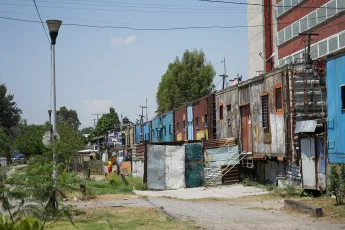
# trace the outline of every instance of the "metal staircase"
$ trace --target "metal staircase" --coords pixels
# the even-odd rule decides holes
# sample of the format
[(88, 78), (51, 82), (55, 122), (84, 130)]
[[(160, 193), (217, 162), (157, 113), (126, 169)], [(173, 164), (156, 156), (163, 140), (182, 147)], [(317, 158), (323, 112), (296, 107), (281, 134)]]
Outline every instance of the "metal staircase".
[(216, 185), (220, 185), (219, 181), (223, 178), (222, 177), (235, 168), (247, 155), (247, 153), (237, 153), (239, 154), (235, 154), (225, 163), (226, 167), (217, 169), (213, 174), (207, 177), (205, 177), (205, 181), (203, 185), (203, 186), (208, 187), (214, 186)]

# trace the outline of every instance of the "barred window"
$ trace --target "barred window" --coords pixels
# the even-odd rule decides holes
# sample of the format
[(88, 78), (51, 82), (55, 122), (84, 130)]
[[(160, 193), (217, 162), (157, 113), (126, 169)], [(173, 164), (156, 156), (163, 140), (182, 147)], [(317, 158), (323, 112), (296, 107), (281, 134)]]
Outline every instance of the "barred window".
[(268, 94), (264, 94), (266, 95), (261, 96), (262, 106), (262, 127), (263, 127), (265, 132), (267, 131), (268, 133), (269, 127), (269, 118), (268, 101)]

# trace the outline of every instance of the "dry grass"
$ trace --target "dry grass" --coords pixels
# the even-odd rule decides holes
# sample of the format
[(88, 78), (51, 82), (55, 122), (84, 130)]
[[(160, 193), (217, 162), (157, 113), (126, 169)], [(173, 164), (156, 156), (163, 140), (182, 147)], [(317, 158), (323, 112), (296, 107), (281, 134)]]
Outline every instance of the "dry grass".
[(335, 199), (328, 197), (318, 197), (320, 198), (306, 199), (305, 199), (300, 200), (304, 203), (312, 205), (316, 207), (320, 207), (323, 208), (324, 217), (327, 218), (331, 219), (338, 222), (345, 223), (345, 205), (337, 206), (335, 205), (336, 203)]
[[(168, 218), (163, 214), (154, 208), (125, 208), (119, 207), (121, 208), (111, 208), (93, 209), (86, 211), (86, 214), (75, 218), (75, 224), (78, 229), (102, 230), (113, 229), (155, 229), (159, 230), (164, 229), (194, 229), (190, 226), (183, 222), (178, 222), (175, 220)], [(70, 224), (67, 219), (47, 226), (47, 229), (64, 230), (73, 230), (76, 228)]]

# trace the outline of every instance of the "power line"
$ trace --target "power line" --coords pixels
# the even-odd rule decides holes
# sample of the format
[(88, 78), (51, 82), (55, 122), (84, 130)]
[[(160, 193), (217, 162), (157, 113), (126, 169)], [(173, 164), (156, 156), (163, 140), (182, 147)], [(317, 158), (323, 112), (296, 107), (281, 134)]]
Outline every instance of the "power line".
[[(68, 23), (64, 23), (64, 26), (70, 26), (87, 27), (91, 28), (112, 29), (125, 29), (137, 31), (165, 31), (180, 30), (201, 29), (224, 29), (245, 28), (249, 28), (262, 27), (266, 25), (249, 25), (251, 26), (246, 25), (224, 26), (220, 26), (216, 25), (212, 26), (197, 26), (177, 27), (155, 28), (139, 28), (126, 26), (122, 26), (100, 25), (90, 25), (86, 24)], [(0, 16), (0, 19), (4, 19), (9, 20), (26, 22), (35, 23), (42, 23), (39, 21), (23, 19), (8, 17)], [(269, 25), (286, 24), (290, 24), (294, 22), (286, 22), (284, 23), (278, 23), (266, 24)], [(335, 25), (329, 27), (332, 27), (337, 25), (337, 24)], [(310, 20), (311, 18), (307, 19)], [(344, 22), (339, 23), (340, 24)]]
[[(122, 5), (125, 3), (120, 3), (112, 2), (111, 4), (107, 4), (107, 2), (99, 2), (93, 3), (89, 1), (89, 3), (85, 3), (85, 1), (77, 2), (73, 1), (73, 2), (50, 1), (44, 0), (37, 0), (37, 2), (41, 2), (57, 4), (72, 5), (96, 6), (111, 6), (122, 7), (133, 8), (154, 9), (170, 9), (181, 10), (186, 9), (191, 10), (201, 10), (212, 11), (219, 10), (223, 11), (228, 9), (219, 7), (215, 8), (206, 7), (198, 8), (195, 6), (191, 7), (187, 7), (174, 5), (155, 5), (135, 4), (130, 4)], [(101, 4), (95, 4), (97, 3), (103, 3)], [(230, 9), (235, 9), (233, 8), (227, 8)], [(23, 1), (27, 1), (25, 0), (20, 0)], [(244, 9), (242, 8), (237, 8), (240, 9)]]
[[(52, 8), (59, 9), (78, 10), (82, 10), (99, 11), (122, 12), (126, 11), (127, 12), (149, 13), (168, 13), (187, 14), (211, 14), (230, 13), (236, 13), (237, 11), (232, 12), (230, 11), (167, 11), (162, 10), (156, 11), (140, 10), (120, 9), (99, 8), (92, 8), (74, 7), (54, 6), (50, 6), (42, 5), (39, 7), (44, 8)], [(0, 4), (4, 5), (15, 6), (20, 6), (33, 7), (30, 5), (18, 4), (14, 4), (0, 3)]]
[(47, 32), (45, 28), (41, 17), (36, 3), (35, 0), (33, 0), (36, 10), (40, 20), (46, 36), (48, 40), (48, 41), (50, 45), (50, 40), (48, 36)]
[[(197, 0), (203, 2), (217, 3), (232, 4), (237, 5), (254, 6), (263, 6), (280, 7), (284, 7), (291, 8), (295, 6), (290, 5), (275, 5), (269, 4), (251, 3), (245, 3), (232, 1), (214, 0)], [(300, 6), (297, 8), (302, 8), (317, 9), (322, 7), (312, 6)], [(331, 7), (329, 7), (327, 6), (328, 9), (345, 9), (345, 8)]]

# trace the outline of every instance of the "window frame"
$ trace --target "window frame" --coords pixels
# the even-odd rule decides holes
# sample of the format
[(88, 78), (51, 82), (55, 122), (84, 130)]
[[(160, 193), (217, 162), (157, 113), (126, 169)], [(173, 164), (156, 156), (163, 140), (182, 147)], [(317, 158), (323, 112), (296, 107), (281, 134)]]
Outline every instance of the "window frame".
[[(262, 112), (261, 110), (262, 124), (262, 128), (263, 128), (265, 133), (269, 133), (270, 131), (270, 120), (269, 113), (270, 109), (269, 104), (269, 93), (267, 92), (265, 92), (261, 94), (261, 108)], [(263, 98), (267, 97), (265, 98), (267, 98), (267, 126), (264, 126), (264, 122), (263, 115), (264, 115), (263, 110)]]
[[(227, 126), (230, 127), (231, 127), (231, 108), (231, 104), (227, 104), (226, 106), (227, 116)], [(230, 109), (230, 110), (228, 109), (229, 107)]]
[(345, 84), (341, 85), (340, 86), (340, 96), (341, 98), (340, 97), (341, 101), (341, 111), (345, 111)]
[(183, 133), (187, 132), (186, 131), (186, 120), (183, 120), (182, 124), (183, 122)]
[(219, 118), (220, 122), (223, 122), (224, 120), (224, 105), (222, 102), (219, 106)]
[(204, 114), (204, 128), (207, 128), (208, 126), (208, 119), (207, 121), (208, 117), (207, 114), (208, 113)]
[[(276, 84), (274, 88), (274, 101), (275, 113), (278, 114), (282, 114), (284, 111), (284, 103), (283, 105), (284, 99), (282, 85), (283, 84)], [(281, 101), (281, 108), (279, 109), (277, 109), (277, 89), (280, 89)]]

